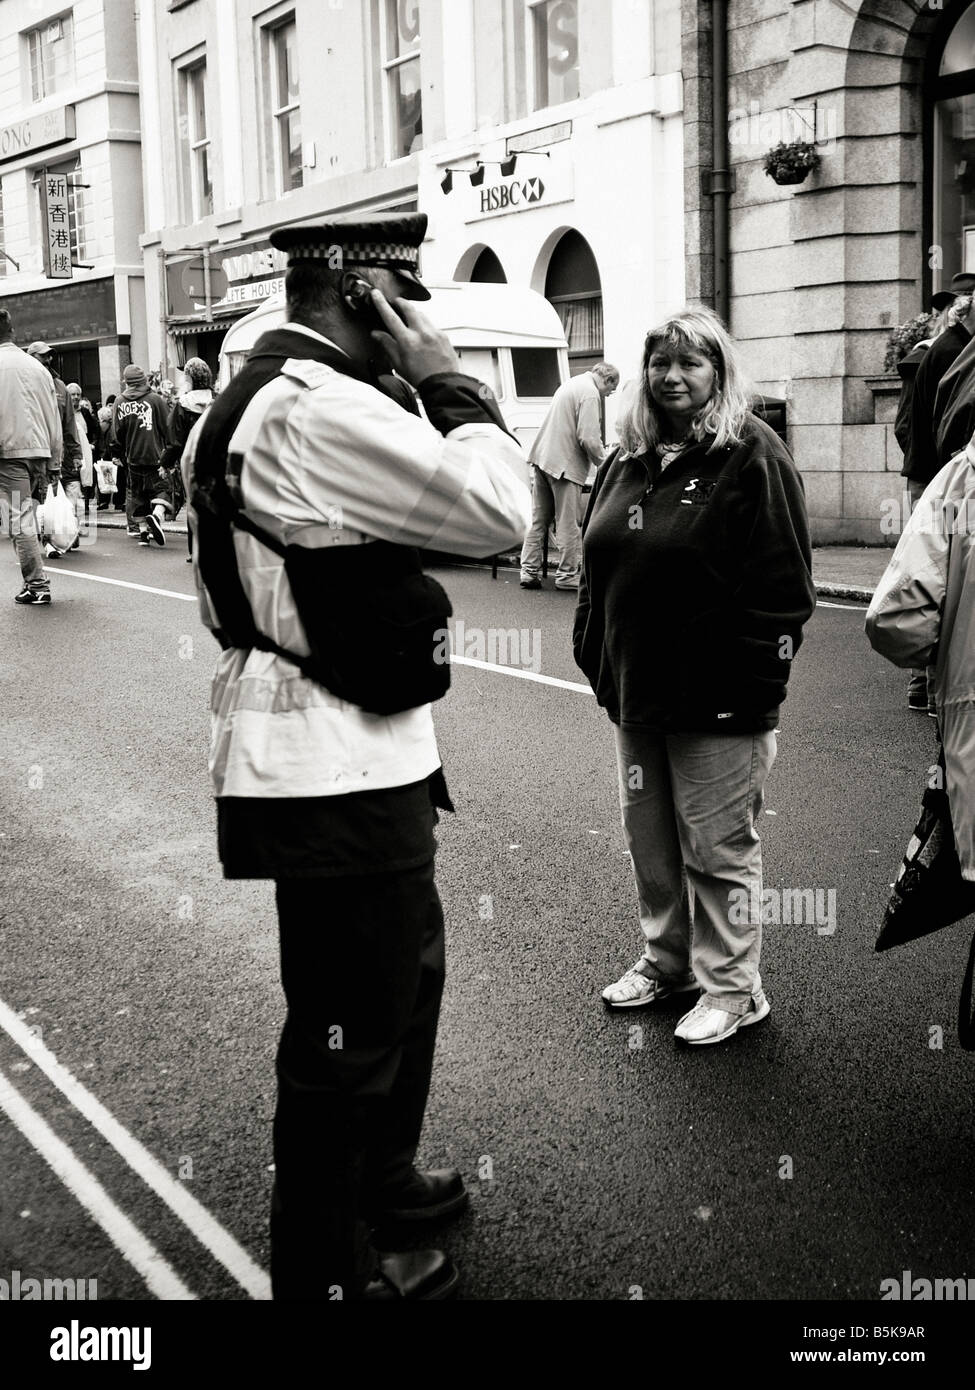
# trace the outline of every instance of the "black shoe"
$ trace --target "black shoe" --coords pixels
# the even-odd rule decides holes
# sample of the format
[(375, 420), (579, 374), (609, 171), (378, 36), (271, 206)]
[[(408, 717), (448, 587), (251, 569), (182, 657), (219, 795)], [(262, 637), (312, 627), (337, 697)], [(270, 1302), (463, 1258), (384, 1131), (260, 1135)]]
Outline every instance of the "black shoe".
[(149, 547), (150, 543), (149, 532), (140, 532), (138, 543), (141, 546)]
[(26, 588), (14, 596), (14, 601), (19, 604), (30, 605), (46, 605), (51, 603), (51, 596), (49, 592), (37, 592)]
[(151, 536), (159, 546), (165, 546), (166, 541), (162, 526), (157, 517), (153, 514), (149, 514), (146, 518), (146, 523)]
[(434, 1301), (447, 1299), (455, 1292), (459, 1277), (458, 1271), (451, 1260), (440, 1250), (422, 1250), (402, 1253), (379, 1253), (379, 1266), (373, 1278), (366, 1286), (362, 1295), (363, 1300), (370, 1301), (405, 1299)]
[(520, 580), (520, 588), (527, 590), (542, 590), (542, 583), (536, 578), (525, 580)]
[(453, 1169), (422, 1171), (415, 1170), (405, 1183), (380, 1198), (374, 1213), (375, 1224), (407, 1222), (412, 1223), (438, 1220), (457, 1214), (468, 1206), (469, 1198), (459, 1171)]
[(913, 710), (924, 712), (928, 712), (928, 700), (926, 692), (918, 694), (908, 694), (908, 707)]

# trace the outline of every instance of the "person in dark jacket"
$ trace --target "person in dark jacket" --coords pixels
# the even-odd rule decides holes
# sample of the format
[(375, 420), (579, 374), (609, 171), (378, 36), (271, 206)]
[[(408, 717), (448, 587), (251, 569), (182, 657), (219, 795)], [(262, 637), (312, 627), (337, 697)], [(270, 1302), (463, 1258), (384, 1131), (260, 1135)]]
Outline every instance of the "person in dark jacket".
[(714, 1044), (769, 1013), (759, 974), (763, 896), (760, 842), (754, 826), (776, 750), (775, 730), (794, 654), (815, 604), (803, 487), (788, 450), (775, 433), (749, 411), (732, 343), (718, 318), (706, 309), (687, 309), (647, 334), (639, 388), (618, 426), (621, 446), (598, 473), (584, 523), (583, 575), (574, 627), (574, 655), (615, 727), (624, 833), (634, 866), (645, 945), (641, 959), (602, 995), (613, 1008), (651, 1005), (673, 993), (705, 991), (679, 1023), (674, 1036), (689, 1044)]
[(133, 364), (123, 370), (123, 393), (115, 400), (108, 438), (111, 453), (124, 459), (127, 472), (127, 493), (126, 506), (130, 534), (137, 525), (140, 545), (148, 546), (151, 538), (161, 546), (166, 545), (162, 522), (173, 515), (172, 485), (160, 472), (160, 461), (166, 445), (168, 412), (162, 397), (150, 388), (146, 375), (142, 368)]
[[(212, 372), (207, 363), (198, 357), (186, 360), (183, 370), (187, 385), (183, 393), (178, 396), (170, 413), (167, 432), (167, 444), (160, 461), (160, 466), (172, 483), (174, 514), (178, 514), (183, 502), (182, 481), (179, 467), (187, 439), (193, 427), (214, 399)], [(188, 563), (192, 556), (192, 533), (187, 527)]]
[(933, 341), (918, 366), (912, 396), (909, 446), (903, 472), (913, 504), (951, 455), (967, 444), (972, 427), (958, 445), (944, 455), (944, 442), (939, 442), (940, 430), (946, 407), (946, 394), (943, 388), (946, 375), (972, 340), (972, 334), (975, 327), (975, 298), (963, 295), (949, 312), (950, 326)]

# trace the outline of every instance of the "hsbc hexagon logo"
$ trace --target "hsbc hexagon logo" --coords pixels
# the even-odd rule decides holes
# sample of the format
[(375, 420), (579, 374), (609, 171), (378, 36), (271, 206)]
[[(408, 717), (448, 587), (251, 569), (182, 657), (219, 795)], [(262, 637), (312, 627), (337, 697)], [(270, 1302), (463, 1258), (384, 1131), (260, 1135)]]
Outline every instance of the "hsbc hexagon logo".
[(491, 212), (518, 208), (522, 206), (540, 202), (544, 196), (545, 185), (540, 177), (535, 176), (519, 181), (482, 188), (480, 192), (480, 210), (482, 214)]

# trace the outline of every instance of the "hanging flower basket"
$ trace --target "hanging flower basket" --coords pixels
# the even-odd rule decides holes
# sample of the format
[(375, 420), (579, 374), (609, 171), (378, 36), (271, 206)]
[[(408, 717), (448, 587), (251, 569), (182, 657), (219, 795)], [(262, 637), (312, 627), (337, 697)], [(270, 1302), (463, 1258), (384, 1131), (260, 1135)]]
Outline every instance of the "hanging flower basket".
[(810, 172), (818, 168), (821, 161), (819, 153), (814, 144), (804, 141), (781, 142), (769, 150), (764, 161), (764, 171), (779, 185), (798, 184), (803, 182)]

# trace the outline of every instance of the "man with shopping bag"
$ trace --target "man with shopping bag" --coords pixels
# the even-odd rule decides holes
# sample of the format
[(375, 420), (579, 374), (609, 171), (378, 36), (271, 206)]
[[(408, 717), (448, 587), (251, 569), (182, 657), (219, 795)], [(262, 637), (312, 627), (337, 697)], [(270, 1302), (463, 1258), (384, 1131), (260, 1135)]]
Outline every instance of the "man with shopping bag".
[(46, 605), (51, 603), (50, 588), (38, 540), (32, 492), (35, 486), (57, 472), (62, 454), (62, 432), (54, 384), (48, 370), (15, 345), (9, 312), (0, 308), (0, 526), (11, 539), (22, 569), (23, 587), (14, 597), (19, 605)]
[[(53, 347), (42, 341), (35, 341), (27, 348), (27, 353), (43, 365), (50, 374), (55, 390), (63, 443), (62, 455), (59, 461), (59, 480), (79, 519), (75, 535), (68, 548), (73, 548), (77, 543), (77, 532), (80, 528), (80, 518), (83, 513), (83, 497), (80, 480), (81, 448), (75, 423), (74, 410), (64, 382), (55, 370)], [(63, 553), (62, 547), (52, 543), (47, 546), (47, 557), (58, 556)]]

